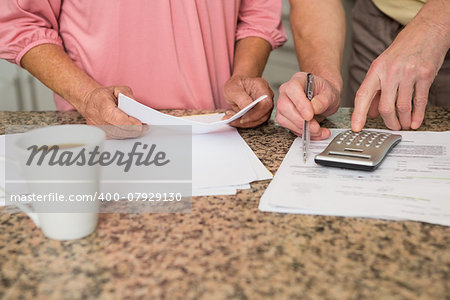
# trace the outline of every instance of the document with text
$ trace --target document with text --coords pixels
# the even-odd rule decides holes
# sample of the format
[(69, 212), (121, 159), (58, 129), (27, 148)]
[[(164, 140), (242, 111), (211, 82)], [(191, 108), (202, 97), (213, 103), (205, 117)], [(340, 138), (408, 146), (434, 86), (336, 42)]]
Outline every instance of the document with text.
[(301, 141), (298, 137), (294, 142), (269, 186), (261, 199), (259, 208), (264, 211), (310, 214), (414, 220), (450, 226), (450, 132), (418, 132), (408, 131), (396, 132), (402, 135), (403, 139), (389, 154), (377, 170), (370, 172), (320, 166), (314, 162), (314, 156), (324, 150), (331, 140), (343, 130), (332, 129), (332, 136), (328, 140), (311, 142), (311, 152), (310, 159), (304, 165), (301, 154)]

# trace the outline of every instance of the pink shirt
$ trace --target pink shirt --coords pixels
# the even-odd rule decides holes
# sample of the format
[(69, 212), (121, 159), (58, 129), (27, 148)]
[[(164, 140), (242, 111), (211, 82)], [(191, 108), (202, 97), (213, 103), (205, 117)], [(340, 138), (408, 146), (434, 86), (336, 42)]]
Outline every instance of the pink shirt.
[[(138, 101), (157, 109), (168, 108), (214, 109), (228, 107), (223, 97), (223, 85), (231, 75), (235, 41), (250, 36), (260, 37), (270, 42), (273, 48), (281, 46), (287, 40), (281, 21), (281, 0), (144, 0), (122, 1), (100, 0), (1, 0), (0, 5), (0, 57), (19, 64), (24, 54), (31, 48), (44, 43), (62, 45), (75, 63), (102, 85), (127, 85), (131, 87)], [(69, 103), (56, 95), (55, 102), (59, 110), (74, 109)]]

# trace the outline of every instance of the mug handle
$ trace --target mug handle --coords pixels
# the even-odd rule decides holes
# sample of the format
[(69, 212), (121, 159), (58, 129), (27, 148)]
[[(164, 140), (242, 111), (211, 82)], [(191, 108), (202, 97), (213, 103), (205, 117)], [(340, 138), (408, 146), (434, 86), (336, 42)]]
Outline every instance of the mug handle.
[[(38, 215), (34, 210), (27, 206), (19, 202), (15, 202), (15, 205), (22, 211), (34, 222), (37, 227), (40, 227), (40, 223), (39, 220)], [(11, 163), (17, 167), (19, 167), (19, 165), (17, 161), (11, 158), (8, 158), (4, 156), (0, 156), (0, 161), (8, 162)], [(7, 194), (6, 187), (4, 187), (0, 186), (0, 190), (4, 193), (5, 201), (6, 201)]]

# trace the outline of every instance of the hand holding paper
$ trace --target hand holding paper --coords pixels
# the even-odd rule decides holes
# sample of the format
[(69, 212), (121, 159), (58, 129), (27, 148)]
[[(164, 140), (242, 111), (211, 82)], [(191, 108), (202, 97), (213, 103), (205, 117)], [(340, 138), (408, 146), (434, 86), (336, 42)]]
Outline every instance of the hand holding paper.
[(256, 105), (267, 97), (267, 95), (260, 97), (251, 103), (250, 104), (227, 120), (221, 120), (224, 114), (215, 114), (211, 115), (211, 118), (208, 118), (208, 122), (201, 122), (189, 119), (190, 118), (182, 118), (173, 116), (159, 112), (156, 110), (142, 104), (122, 94), (119, 94), (119, 103), (118, 105), (120, 109), (129, 115), (138, 119), (142, 122), (151, 125), (188, 125), (192, 126), (192, 132), (197, 134), (206, 133), (229, 127), (229, 123), (241, 117)]
[(263, 123), (269, 119), (273, 108), (273, 93), (267, 81), (260, 77), (251, 77), (239, 75), (233, 75), (225, 84), (223, 93), (225, 101), (231, 106), (232, 110), (226, 112), (225, 119), (234, 115), (234, 114), (253, 102), (253, 99), (257, 99), (264, 95), (268, 96), (261, 102), (250, 112), (240, 119), (230, 123), (232, 127), (249, 128), (257, 126)]

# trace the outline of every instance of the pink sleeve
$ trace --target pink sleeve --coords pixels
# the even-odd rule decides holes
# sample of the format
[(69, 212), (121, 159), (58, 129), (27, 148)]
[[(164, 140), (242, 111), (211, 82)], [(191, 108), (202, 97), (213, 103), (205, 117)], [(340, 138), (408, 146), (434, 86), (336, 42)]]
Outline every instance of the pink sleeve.
[(280, 47), (286, 42), (287, 38), (281, 19), (282, 9), (282, 0), (241, 0), (236, 36), (236, 41), (250, 36), (254, 36), (262, 38), (266, 40), (271, 44), (273, 49)]
[(50, 43), (62, 46), (62, 41), (58, 32), (59, 28), (58, 21), (61, 5), (61, 0), (0, 0), (0, 58), (2, 58), (19, 65), (22, 57), (27, 51), (36, 46), (41, 44)]

